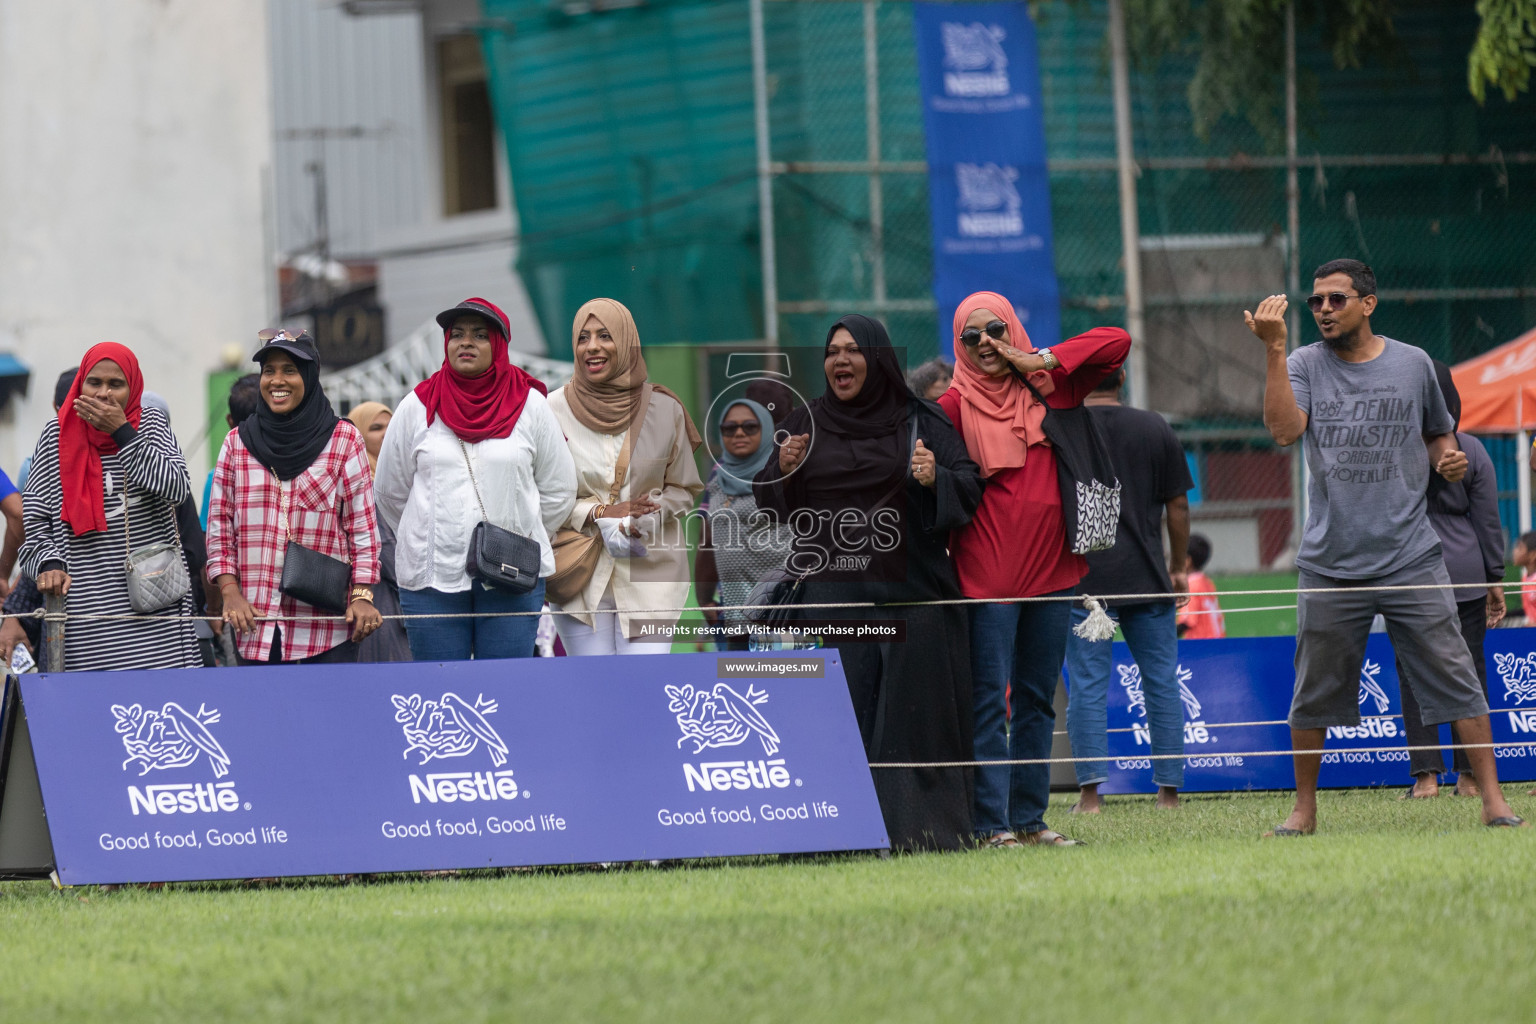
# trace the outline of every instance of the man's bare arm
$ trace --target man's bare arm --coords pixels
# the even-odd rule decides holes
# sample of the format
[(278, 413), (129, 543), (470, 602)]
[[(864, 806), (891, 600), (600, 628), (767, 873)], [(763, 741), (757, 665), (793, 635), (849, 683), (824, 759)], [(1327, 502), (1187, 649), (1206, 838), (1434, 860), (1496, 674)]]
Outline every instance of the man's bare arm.
[(1284, 295), (1272, 295), (1260, 302), (1257, 313), (1244, 311), (1246, 325), (1266, 346), (1266, 379), (1264, 401), (1264, 423), (1274, 440), (1281, 446), (1290, 446), (1304, 434), (1308, 420), (1307, 414), (1298, 408), (1289, 377), (1286, 348), (1287, 332), (1285, 317), (1288, 301)]

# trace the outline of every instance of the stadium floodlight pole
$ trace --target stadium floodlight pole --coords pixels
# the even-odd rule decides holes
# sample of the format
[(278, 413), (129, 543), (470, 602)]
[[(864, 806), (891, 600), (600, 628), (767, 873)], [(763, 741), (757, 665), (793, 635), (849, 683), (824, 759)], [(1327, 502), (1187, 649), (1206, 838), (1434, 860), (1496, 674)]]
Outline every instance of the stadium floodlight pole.
[(749, 4), (758, 184), (761, 267), (765, 340), (769, 349), (777, 349), (779, 342), (778, 304), (775, 226), (772, 189), (771, 142), (767, 87), (763, 0), (750, 0)]
[(1135, 344), (1144, 350), (1132, 355), (1129, 371), (1129, 405), (1144, 409), (1149, 407), (1146, 346), (1140, 252), (1139, 224), (1130, 104), (1130, 94), (1123, 0), (1108, 0), (1114, 114), (1126, 304), (1125, 325)]

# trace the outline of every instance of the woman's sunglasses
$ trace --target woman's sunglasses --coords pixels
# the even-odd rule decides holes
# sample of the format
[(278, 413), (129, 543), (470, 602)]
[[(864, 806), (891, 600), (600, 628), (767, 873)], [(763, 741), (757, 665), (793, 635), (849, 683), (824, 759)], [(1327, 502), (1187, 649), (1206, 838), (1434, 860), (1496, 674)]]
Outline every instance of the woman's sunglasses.
[(1338, 311), (1344, 309), (1350, 299), (1359, 298), (1359, 295), (1351, 295), (1341, 292), (1332, 292), (1325, 296), (1313, 294), (1307, 298), (1306, 304), (1311, 311), (1315, 313), (1320, 312), (1323, 308), (1325, 300), (1332, 311)]
[[(985, 325), (985, 333), (996, 340), (1001, 340), (1007, 331), (1007, 324), (1000, 320), (995, 320)], [(982, 331), (975, 328), (969, 328), (960, 335), (961, 342), (967, 347), (974, 347), (978, 345), (982, 336)]]
[(742, 434), (748, 437), (758, 435), (761, 431), (761, 425), (755, 421), (740, 422), (736, 421), (728, 421), (721, 424), (721, 435), (729, 435)]

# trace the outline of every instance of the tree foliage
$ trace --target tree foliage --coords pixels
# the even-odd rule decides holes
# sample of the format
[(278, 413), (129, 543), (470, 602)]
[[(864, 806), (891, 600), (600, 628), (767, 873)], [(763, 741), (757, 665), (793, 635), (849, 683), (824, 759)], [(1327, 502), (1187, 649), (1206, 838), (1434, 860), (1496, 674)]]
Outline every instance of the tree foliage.
[(1529, 90), (1533, 65), (1536, 66), (1536, 0), (1479, 0), (1476, 8), (1481, 20), (1479, 32), (1469, 57), (1468, 75), (1469, 89), (1479, 103), (1484, 102), (1486, 86), (1495, 84), (1508, 100), (1513, 101), (1518, 94)]
[[(1283, 138), (1284, 29), (1287, 0), (1125, 0), (1128, 43), (1135, 61), (1145, 67), (1168, 55), (1192, 55), (1196, 65), (1186, 90), (1195, 132), (1204, 139), (1225, 115), (1246, 119), (1271, 148), (1278, 148)], [(1479, 0), (1475, 8), (1482, 21), (1468, 67), (1470, 92), (1482, 103), (1487, 84), (1496, 85), (1510, 101), (1530, 88), (1531, 71), (1536, 65), (1536, 0)], [(1298, 31), (1315, 29), (1337, 68), (1359, 67), (1367, 60), (1396, 58), (1402, 51), (1393, 27), (1393, 0), (1295, 0)], [(1298, 87), (1305, 96), (1315, 85), (1304, 73)]]

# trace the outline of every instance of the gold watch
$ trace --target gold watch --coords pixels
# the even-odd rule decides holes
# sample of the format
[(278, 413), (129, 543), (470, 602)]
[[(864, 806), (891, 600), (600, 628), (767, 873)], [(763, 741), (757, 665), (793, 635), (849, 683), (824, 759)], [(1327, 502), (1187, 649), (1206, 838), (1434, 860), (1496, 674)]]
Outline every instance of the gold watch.
[(1037, 354), (1041, 356), (1047, 371), (1053, 370), (1057, 368), (1061, 365), (1059, 360), (1051, 351), (1049, 347), (1044, 347), (1037, 350)]
[(349, 596), (349, 603), (361, 600), (372, 603), (374, 599), (374, 593), (370, 588), (362, 586), (353, 587)]

